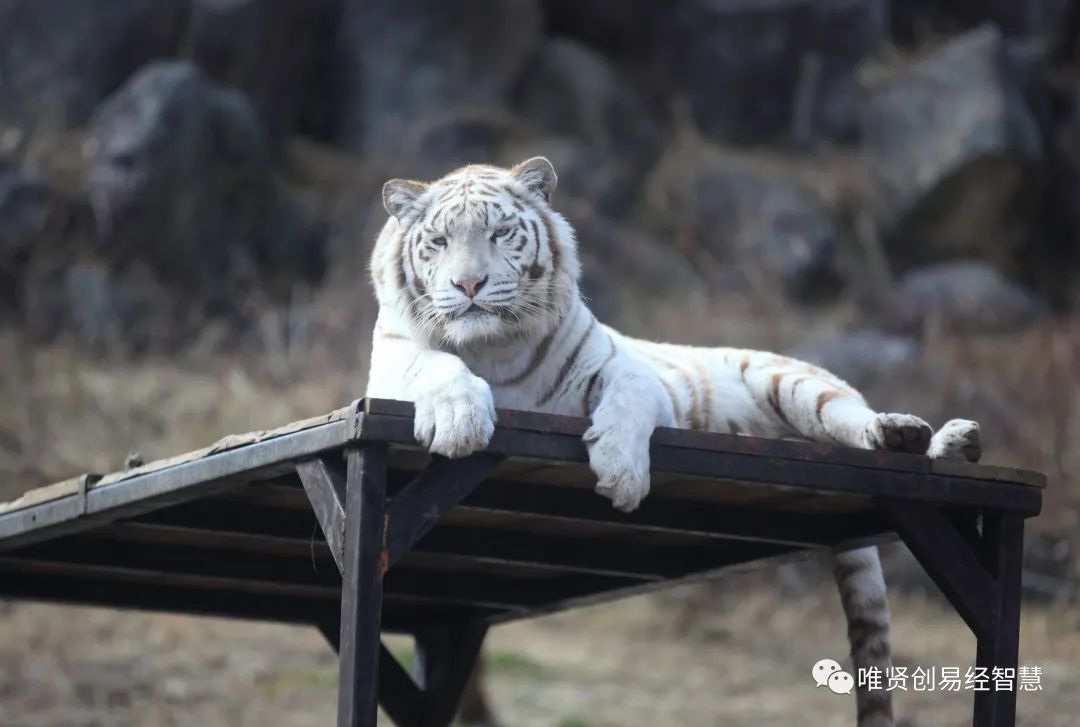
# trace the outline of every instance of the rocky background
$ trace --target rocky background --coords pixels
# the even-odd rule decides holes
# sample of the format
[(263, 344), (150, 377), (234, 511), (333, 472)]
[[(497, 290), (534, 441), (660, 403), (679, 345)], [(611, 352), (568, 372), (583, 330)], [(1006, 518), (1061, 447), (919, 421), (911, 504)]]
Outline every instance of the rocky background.
[[(374, 306), (365, 277), (370, 246), (385, 217), (377, 191), (389, 176), (433, 178), (467, 161), (509, 164), (539, 153), (551, 158), (561, 178), (554, 202), (578, 228), (587, 273), (586, 291), (601, 318), (635, 333), (689, 343), (744, 345), (786, 351), (824, 364), (863, 388), (879, 408), (917, 411), (937, 424), (954, 415), (982, 421), (989, 461), (1042, 469), (1051, 477), (1044, 514), (1032, 526), (1024, 584), (1033, 600), (1065, 605), (1080, 597), (1080, 315), (1080, 3), (1073, 0), (493, 0), (0, 0), (0, 499), (76, 472), (113, 470), (136, 448), (148, 459), (200, 446), (227, 432), (272, 426), (338, 406), (362, 392)], [(799, 599), (823, 576), (811, 565), (770, 574), (770, 584)], [(900, 589), (930, 592), (919, 571), (894, 550), (891, 581)], [(709, 609), (726, 587), (688, 593), (683, 616)]]

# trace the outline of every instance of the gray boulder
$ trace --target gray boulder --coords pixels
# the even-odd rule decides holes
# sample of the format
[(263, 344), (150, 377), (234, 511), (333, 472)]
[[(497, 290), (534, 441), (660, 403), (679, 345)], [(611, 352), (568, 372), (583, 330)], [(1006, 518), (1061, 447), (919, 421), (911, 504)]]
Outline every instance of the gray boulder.
[(539, 45), (542, 33), (542, 16), (536, 0), (469, 0), (453, 3), (418, 0), (346, 0), (340, 38), (347, 89), (342, 124), (342, 141), (352, 151), (383, 158), (400, 154), (403, 142), (418, 125), (430, 124), (460, 108), (498, 108), (505, 105), (527, 59)]
[(28, 172), (16, 163), (0, 158), (0, 271), (12, 271), (20, 267), (20, 262), (26, 259), (30, 252), (33, 243), (46, 229), (49, 224), (55, 195), (44, 179)]
[(219, 310), (233, 310), (238, 305), (241, 291), (251, 286), (272, 287), (276, 275), (286, 283), (319, 276), (323, 267), (320, 240), (286, 201), (276, 179), (268, 130), (251, 104), (240, 93), (218, 87), (187, 62), (149, 64), (97, 109), (90, 124), (88, 191), (107, 258), (116, 261), (140, 261), (166, 284), (177, 287), (191, 300)]
[(898, 370), (914, 366), (919, 360), (920, 346), (914, 338), (868, 330), (847, 333), (801, 345), (789, 353), (796, 358), (820, 366), (843, 379), (858, 389), (868, 391), (889, 383), (895, 377)]
[(1008, 332), (1024, 327), (1045, 313), (1047, 308), (1029, 291), (1007, 280), (999, 271), (982, 261), (955, 261), (913, 270), (901, 277), (898, 287), (902, 301), (899, 307), (912, 317), (919, 327), (931, 325), (967, 332)]
[(857, 65), (887, 39), (887, 3), (883, 0), (692, 0), (671, 6), (662, 27), (659, 60), (671, 83), (687, 98), (696, 124), (713, 139), (731, 142), (759, 142), (794, 136), (802, 142), (819, 133), (850, 138), (857, 129), (857, 108), (853, 101), (854, 75)]
[(187, 0), (0, 0), (0, 121), (27, 127), (66, 128), (84, 123), (100, 100), (120, 86), (139, 66), (153, 59), (173, 55), (183, 31)]
[(62, 236), (64, 224), (64, 205), (59, 196), (42, 177), (26, 170), (17, 161), (0, 158), (0, 320), (10, 319), (22, 309), (23, 291), (34, 256), (41, 254), (43, 250), (54, 247), (58, 237)]
[[(399, 139), (398, 158), (393, 160), (391, 167), (393, 176), (422, 179), (435, 179), (460, 166), (475, 163), (498, 163), (505, 146), (520, 138), (522, 129), (519, 121), (507, 111), (494, 107), (458, 107), (422, 117)], [(527, 157), (511, 159), (508, 164), (516, 163)]]
[(871, 174), (873, 203), (887, 238), (889, 256), (901, 267), (964, 256), (999, 259), (1011, 257), (1030, 240), (1032, 217), (1038, 214), (1039, 167), (1042, 151), (1036, 119), (1024, 101), (1025, 77), (1033, 61), (1020, 47), (1008, 44), (994, 26), (984, 26), (950, 40), (924, 57), (908, 59), (867, 74), (862, 119), (864, 146)]
[(662, 236), (691, 255), (714, 284), (771, 295), (778, 289), (793, 299), (805, 301), (834, 297), (841, 287), (836, 229), (830, 213), (821, 201), (782, 168), (774, 168), (742, 158), (730, 158), (707, 147), (700, 146), (667, 156), (651, 177), (647, 194), (652, 217), (670, 221)]
[(546, 135), (571, 137), (580, 140), (597, 156), (608, 158), (609, 165), (618, 166), (620, 175), (636, 182), (638, 178), (655, 159), (661, 142), (661, 129), (655, 108), (621, 70), (601, 55), (574, 41), (563, 38), (554, 38), (545, 42), (523, 72), (515, 106), (517, 111), (531, 128)]
[(552, 35), (577, 39), (590, 47), (600, 49), (606, 56), (615, 57), (631, 65), (644, 66), (650, 62), (662, 37), (665, 22), (670, 16), (670, 4), (647, 0), (619, 0), (617, 12), (612, 12), (611, 0), (541, 0), (548, 32)]
[(902, 0), (890, 3), (890, 21), (893, 39), (901, 45), (914, 45), (933, 37), (941, 37), (969, 30), (981, 23), (991, 21), (1008, 36), (1042, 35), (1053, 37), (1058, 33), (1068, 0), (984, 0), (980, 2), (957, 2), (953, 0)]
[(298, 129), (319, 136), (329, 135), (333, 121), (330, 105), (339, 101), (333, 89), (334, 43), (343, 0), (192, 0), (191, 12), (183, 44), (183, 57), (191, 60), (216, 82), (245, 92), (268, 125), (275, 137)]
[(501, 152), (501, 159), (504, 164), (512, 164), (537, 155), (545, 156), (552, 162), (558, 175), (557, 204), (562, 205), (571, 200), (588, 203), (597, 212), (613, 219), (623, 219), (630, 215), (640, 192), (642, 172), (618, 157), (577, 137), (567, 136), (536, 136), (514, 141), (504, 146)]

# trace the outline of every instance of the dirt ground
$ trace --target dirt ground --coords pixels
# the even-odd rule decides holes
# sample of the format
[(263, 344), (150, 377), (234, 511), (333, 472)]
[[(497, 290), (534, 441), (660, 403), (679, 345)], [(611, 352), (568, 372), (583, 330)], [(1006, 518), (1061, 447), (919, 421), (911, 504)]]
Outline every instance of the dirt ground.
[[(844, 656), (844, 631), (836, 596), (823, 586), (797, 601), (779, 601), (772, 589), (747, 581), (750, 575), (731, 578), (714, 598), (715, 608), (685, 625), (678, 592), (634, 599), (496, 628), (488, 641), (488, 683), (493, 703), (505, 727), (593, 727), (803, 725), (847, 727), (853, 724), (853, 698), (815, 688), (809, 670), (817, 659)], [(226, 726), (322, 726), (334, 723), (336, 658), (315, 629), (165, 615), (29, 604), (6, 604), (0, 622), (0, 724), (10, 727)], [(1074, 727), (1079, 710), (1080, 638), (1074, 613), (1029, 606), (1023, 617), (1021, 664), (1042, 667), (1041, 690), (1019, 694), (1019, 726)], [(911, 667), (970, 666), (975, 643), (956, 617), (934, 600), (908, 596), (894, 598), (896, 662)], [(950, 727), (970, 724), (971, 691), (897, 693), (898, 714), (909, 727)], [(407, 662), (411, 643), (398, 637), (390, 647)]]

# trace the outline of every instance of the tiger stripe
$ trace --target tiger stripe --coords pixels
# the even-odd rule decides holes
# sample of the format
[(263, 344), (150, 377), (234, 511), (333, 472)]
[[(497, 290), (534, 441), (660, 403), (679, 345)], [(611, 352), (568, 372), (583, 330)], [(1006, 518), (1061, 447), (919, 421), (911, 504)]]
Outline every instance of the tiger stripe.
[(530, 377), (539, 367), (546, 357), (550, 348), (552, 342), (559, 329), (557, 328), (551, 331), (538, 345), (528, 363), (519, 373), (507, 379), (492, 383), (496, 386), (515, 386)]
[(548, 402), (561, 388), (570, 370), (575, 364), (583, 346), (597, 325), (596, 319), (592, 318), (585, 331), (573, 348), (566, 360), (563, 364), (550, 387), (537, 402), (537, 406), (542, 406)]

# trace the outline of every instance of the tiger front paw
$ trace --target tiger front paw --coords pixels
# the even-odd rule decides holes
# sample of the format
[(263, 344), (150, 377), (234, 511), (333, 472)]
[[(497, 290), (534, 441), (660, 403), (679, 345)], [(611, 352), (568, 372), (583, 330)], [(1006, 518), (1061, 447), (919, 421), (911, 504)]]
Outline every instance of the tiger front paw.
[(450, 458), (460, 458), (486, 448), (494, 431), (496, 417), (493, 397), (489, 385), (482, 379), (470, 373), (455, 379), (448, 384), (431, 389), (415, 398), (414, 435), (417, 441), (431, 452)]
[(589, 451), (590, 467), (598, 479), (594, 491), (611, 500), (615, 508), (624, 512), (630, 512), (636, 509), (650, 490), (649, 438), (652, 432), (647, 432), (642, 436), (631, 428), (617, 425), (606, 426), (595, 423), (585, 432), (583, 439)]

